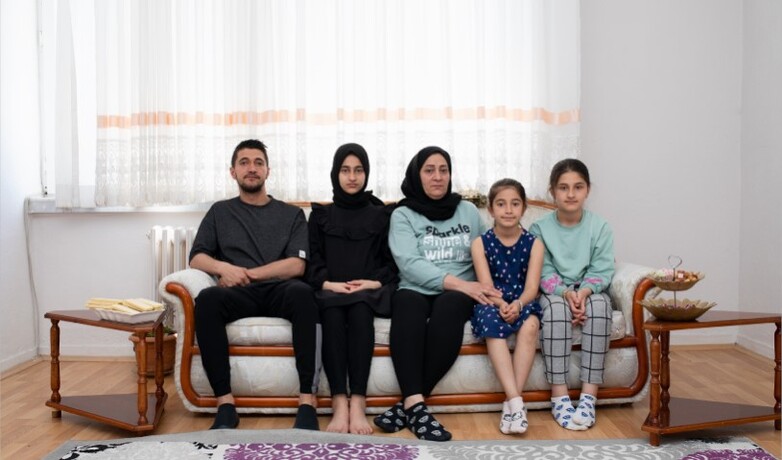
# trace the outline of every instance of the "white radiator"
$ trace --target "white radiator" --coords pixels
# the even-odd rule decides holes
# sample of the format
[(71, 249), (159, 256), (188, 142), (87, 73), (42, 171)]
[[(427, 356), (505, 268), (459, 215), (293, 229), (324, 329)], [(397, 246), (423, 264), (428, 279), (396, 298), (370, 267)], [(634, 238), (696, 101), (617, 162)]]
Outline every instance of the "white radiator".
[(156, 225), (151, 228), (147, 235), (150, 242), (151, 258), (152, 267), (150, 285), (150, 298), (160, 302), (161, 298), (158, 290), (158, 286), (161, 280), (171, 273), (188, 268), (188, 261), (189, 255), (197, 229), (193, 227), (183, 227), (161, 226)]

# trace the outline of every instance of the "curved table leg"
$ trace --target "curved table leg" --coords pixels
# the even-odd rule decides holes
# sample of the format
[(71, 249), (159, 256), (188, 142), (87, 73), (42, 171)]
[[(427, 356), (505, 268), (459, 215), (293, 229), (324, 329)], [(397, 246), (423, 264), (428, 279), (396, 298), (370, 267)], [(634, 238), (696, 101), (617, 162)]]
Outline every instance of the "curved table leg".
[[(650, 412), (647, 420), (650, 426), (660, 427), (660, 366), (661, 356), (660, 331), (650, 330), (651, 337), (650, 346), (650, 372), (651, 376), (650, 385)], [(659, 446), (660, 442), (660, 435), (655, 433), (650, 433), (650, 444), (653, 446)]]
[(138, 385), (137, 394), (137, 405), (139, 414), (138, 425), (145, 425), (149, 423), (146, 415), (147, 411), (147, 406), (146, 363), (146, 347), (145, 332), (134, 333), (138, 339), (136, 356), (137, 360)]
[[(781, 411), (781, 407), (780, 400), (781, 396), (780, 375), (782, 370), (781, 363), (781, 359), (780, 330), (782, 323), (777, 322), (774, 337), (775, 362), (774, 383), (774, 394), (775, 402), (774, 411), (779, 415)], [(780, 418), (774, 421), (775, 430), (779, 430), (782, 428)]]
[[(51, 371), (50, 375), (52, 395), (50, 401), (58, 404), (61, 400), (61, 396), (59, 392), (61, 386), (60, 373), (60, 363), (59, 359), (60, 353), (59, 347), (60, 343), (60, 337), (59, 320), (52, 319), (51, 321), (52, 325), (50, 331), (51, 365)], [(52, 410), (52, 418), (61, 418), (61, 410)]]
[(661, 331), (660, 374), (660, 422), (661, 426), (668, 426), (670, 422), (670, 416), (669, 403), (671, 398), (669, 393), (670, 383), (670, 331)]

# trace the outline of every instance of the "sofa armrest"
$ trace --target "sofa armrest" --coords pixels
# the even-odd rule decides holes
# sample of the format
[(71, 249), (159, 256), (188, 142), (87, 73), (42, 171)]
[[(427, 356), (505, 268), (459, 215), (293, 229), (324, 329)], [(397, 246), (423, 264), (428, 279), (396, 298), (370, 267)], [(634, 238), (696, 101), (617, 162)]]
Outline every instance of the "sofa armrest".
[(655, 270), (651, 268), (635, 264), (623, 263), (619, 262), (615, 264), (615, 273), (613, 278), (609, 287), (609, 295), (614, 303), (614, 307), (622, 311), (626, 324), (626, 330), (628, 335), (634, 335), (633, 319), (634, 305), (633, 299), (635, 291), (640, 282), (649, 274)]
[[(185, 305), (193, 305), (194, 300), (203, 289), (217, 285), (215, 278), (205, 272), (195, 269), (187, 269), (172, 273), (161, 280), (158, 289), (162, 299), (174, 308), (174, 312), (175, 330), (182, 331), (186, 330), (184, 322), (195, 320), (189, 316), (193, 313), (186, 308)], [(168, 290), (169, 283), (179, 285), (185, 290), (179, 290), (175, 293)]]

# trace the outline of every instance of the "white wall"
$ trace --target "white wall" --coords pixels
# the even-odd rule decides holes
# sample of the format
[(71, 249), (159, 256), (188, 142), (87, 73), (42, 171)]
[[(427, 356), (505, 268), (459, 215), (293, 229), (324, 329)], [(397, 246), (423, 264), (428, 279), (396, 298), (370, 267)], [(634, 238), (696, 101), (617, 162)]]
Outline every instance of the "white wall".
[(32, 325), (34, 316), (28, 273), (24, 234), (23, 205), (25, 196), (39, 192), (39, 153), (38, 88), (35, 2), (1, 1), (0, 6), (0, 102), (0, 319), (0, 371), (34, 358), (37, 354), (37, 345)]
[[(742, 306), (750, 310), (780, 314), (782, 307), (782, 218), (782, 208), (779, 204), (779, 185), (782, 172), (782, 136), (778, 133), (782, 122), (782, 41), (782, 3), (777, 0), (754, 0), (744, 3), (743, 27), (744, 31), (743, 53), (741, 166), (742, 172), (741, 207), (742, 215), (739, 281), (739, 296)], [(750, 349), (761, 352), (770, 347), (770, 336), (754, 334), (750, 328), (740, 328), (738, 343)]]
[[(139, 213), (63, 213), (34, 215), (31, 228), (34, 277), (38, 287), (41, 317), (38, 327), (41, 336), (40, 351), (45, 355), (50, 353), (48, 330), (52, 324), (43, 318), (44, 312), (54, 310), (81, 309), (89, 297), (128, 298), (140, 297), (153, 298), (154, 293), (150, 291), (151, 255), (147, 233), (153, 225), (198, 226), (204, 212), (174, 213), (143, 212)], [(88, 327), (61, 322), (61, 354), (75, 356), (113, 356), (132, 355), (132, 347), (127, 333)]]
[[(665, 266), (668, 254), (679, 254), (688, 268), (706, 271), (708, 277), (687, 294), (718, 302), (721, 309), (761, 309), (780, 297), (780, 232), (777, 206), (766, 206), (778, 180), (779, 162), (769, 152), (779, 153), (779, 140), (772, 137), (771, 126), (778, 126), (778, 99), (780, 25), (777, 1), (691, 0), (602, 0), (582, 2), (582, 116), (583, 156), (594, 176), (590, 207), (607, 218), (615, 230), (617, 259), (658, 267)], [(197, 224), (201, 214), (134, 213), (130, 214), (39, 214), (32, 216), (33, 265), (42, 311), (79, 307), (89, 296), (146, 296), (148, 259), (146, 232), (152, 224)], [(10, 243), (3, 239), (3, 308), (20, 318), (8, 341), (14, 349), (28, 349), (33, 327), (23, 326), (31, 308), (24, 280), (6, 283), (6, 263), (16, 270), (25, 262), (20, 256), (6, 262), (5, 253), (22, 245), (20, 212), (12, 211), (6, 219), (6, 179), (12, 176), (5, 166), (12, 158), (6, 146), (7, 121), (2, 122), (3, 228), (17, 228)], [(63, 354), (131, 355), (125, 334), (63, 325)], [(734, 343), (739, 332), (733, 327), (672, 334), (672, 343)], [(753, 325), (742, 337), (761, 336), (757, 349), (770, 357), (770, 328)], [(14, 138), (13, 153), (34, 151), (23, 142), (37, 137), (30, 131)], [(41, 353), (48, 353), (48, 323), (39, 321)], [(24, 175), (22, 195), (36, 189), (38, 180)], [(6, 369), (12, 354), (6, 354), (6, 321), (0, 367)], [(742, 124), (742, 91), (748, 95)], [(777, 91), (775, 102), (765, 100), (768, 91)], [(768, 232), (757, 229), (753, 220), (759, 219)], [(776, 64), (762, 64), (775, 52)], [(10, 32), (3, 21), (3, 37)], [(758, 134), (752, 134), (750, 125), (758, 127)], [(19, 197), (13, 199), (14, 206), (21, 206)], [(770, 283), (770, 293), (761, 292)], [(2, 18), (10, 22), (4, 8)]]
[[(596, 2), (582, 2), (582, 157), (594, 173), (591, 207), (607, 218), (614, 228), (617, 258), (655, 267), (668, 267), (668, 255), (675, 254), (684, 260), (683, 268), (705, 271), (707, 277), (685, 295), (718, 302), (717, 309), (738, 309), (741, 169), (741, 143), (742, 3), (731, 0), (647, 1), (605, 0)], [(671, 343), (735, 342), (736, 328), (720, 328), (672, 334)]]

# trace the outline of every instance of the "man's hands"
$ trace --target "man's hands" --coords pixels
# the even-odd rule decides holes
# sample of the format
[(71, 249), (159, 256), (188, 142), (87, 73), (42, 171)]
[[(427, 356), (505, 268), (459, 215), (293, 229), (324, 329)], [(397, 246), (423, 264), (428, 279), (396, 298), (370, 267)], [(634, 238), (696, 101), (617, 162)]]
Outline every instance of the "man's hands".
[(586, 308), (585, 303), (587, 298), (592, 294), (592, 290), (589, 288), (583, 288), (577, 291), (568, 290), (564, 293), (563, 297), (570, 307), (573, 316), (572, 323), (574, 325), (583, 325), (587, 318), (586, 315)]
[(382, 283), (374, 280), (365, 280), (362, 279), (358, 280), (354, 280), (346, 282), (337, 282), (325, 281), (322, 286), (322, 290), (327, 290), (338, 293), (348, 294), (370, 289), (378, 289), (382, 287)]
[(249, 270), (245, 268), (232, 265), (227, 263), (224, 263), (218, 266), (218, 285), (222, 287), (245, 286), (249, 284), (252, 281), (250, 275)]
[(302, 276), (305, 271), (305, 261), (297, 257), (290, 257), (252, 268), (245, 268), (215, 259), (204, 253), (199, 253), (190, 260), (190, 267), (218, 277), (218, 286), (223, 287), (246, 286), (253, 282), (268, 280), (285, 280)]

